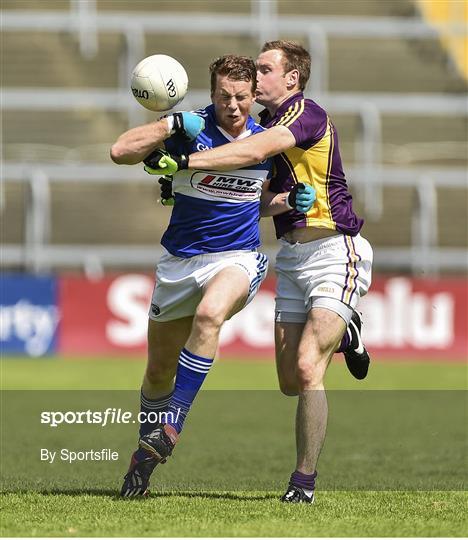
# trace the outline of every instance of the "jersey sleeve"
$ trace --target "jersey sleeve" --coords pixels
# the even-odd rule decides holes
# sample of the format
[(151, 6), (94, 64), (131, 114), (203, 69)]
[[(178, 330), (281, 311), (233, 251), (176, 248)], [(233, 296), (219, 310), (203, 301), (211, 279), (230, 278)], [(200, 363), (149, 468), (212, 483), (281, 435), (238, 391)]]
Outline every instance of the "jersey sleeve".
[(175, 135), (173, 135), (164, 141), (165, 148), (170, 154), (179, 155), (183, 154), (186, 150), (186, 145), (182, 139)]
[(294, 136), (296, 141), (296, 146), (304, 149), (308, 149), (320, 140), (326, 132), (328, 120), (327, 113), (321, 108), (313, 102), (309, 102), (304, 99), (299, 101), (292, 107), (286, 111), (276, 125), (283, 125), (289, 129)]

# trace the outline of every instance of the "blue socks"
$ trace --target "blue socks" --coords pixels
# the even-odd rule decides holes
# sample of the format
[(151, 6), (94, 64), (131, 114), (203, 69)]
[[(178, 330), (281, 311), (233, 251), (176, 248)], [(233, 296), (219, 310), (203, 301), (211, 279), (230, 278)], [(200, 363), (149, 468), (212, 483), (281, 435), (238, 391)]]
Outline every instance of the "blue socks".
[[(148, 399), (141, 392), (141, 402), (140, 411), (150, 415), (150, 419), (141, 423), (139, 432), (140, 438), (145, 435), (153, 431), (161, 419), (160, 412), (167, 412), (167, 424), (171, 425), (179, 434), (182, 430), (185, 419), (197, 394), (203, 383), (213, 363), (213, 358), (206, 358), (193, 354), (184, 348), (180, 353), (176, 376), (175, 387), (173, 392), (165, 396), (162, 396), (156, 399)], [(144, 458), (146, 454), (144, 450), (139, 449), (137, 458)]]
[(183, 425), (188, 412), (212, 365), (214, 359), (201, 357), (190, 352), (184, 348), (180, 354), (176, 377), (174, 393), (168, 407), (168, 412), (172, 412), (172, 419), (169, 414), (168, 423), (179, 433), (182, 431)]

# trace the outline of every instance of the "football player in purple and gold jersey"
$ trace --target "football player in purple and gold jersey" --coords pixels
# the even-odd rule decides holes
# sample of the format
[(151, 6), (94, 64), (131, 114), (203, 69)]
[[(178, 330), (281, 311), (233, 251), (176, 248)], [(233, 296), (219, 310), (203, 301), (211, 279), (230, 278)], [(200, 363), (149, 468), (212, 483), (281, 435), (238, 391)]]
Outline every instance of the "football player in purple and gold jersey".
[[(231, 168), (228, 173), (218, 174), (201, 169), (174, 174), (173, 187), (175, 202), (169, 225), (161, 240), (165, 251), (158, 264), (155, 287), (149, 314), (148, 337), (148, 363), (141, 390), (141, 412), (151, 416), (153, 420), (141, 423), (139, 449), (134, 452), (120, 495), (127, 497), (145, 495), (153, 469), (170, 455), (181, 431), (187, 414), (213, 363), (223, 323), (252, 300), (267, 272), (267, 258), (256, 250), (260, 244), (259, 229), (260, 208), (270, 215), (293, 208), (308, 210), (315, 197), (313, 189), (306, 186), (279, 194), (267, 190), (272, 161), (268, 159), (247, 167)], [(210, 66), (212, 104), (193, 113), (182, 112), (130, 130), (121, 135), (111, 149), (111, 157), (117, 164), (135, 164), (144, 161), (147, 167), (167, 151), (178, 153), (200, 151), (252, 136), (265, 130), (249, 116), (256, 89), (256, 66), (250, 58), (229, 55), (218, 59)]]
[(281, 246), (276, 260), (277, 288), (275, 327), (277, 366), (280, 388), (285, 395), (298, 396), (296, 430), (297, 462), (282, 500), (286, 502), (313, 502), (317, 461), (325, 438), (328, 410), (323, 381), (328, 364), (336, 351), (344, 352), (348, 368), (357, 379), (367, 376), (369, 357), (360, 337), (361, 321), (355, 309), (360, 297), (367, 293), (371, 281), (372, 247), (359, 233), (364, 221), (354, 213), (342, 166), (336, 129), (326, 112), (316, 102), (305, 98), (303, 92), (309, 78), (311, 61), (309, 53), (300, 45), (290, 41), (272, 41), (264, 45), (257, 59), (257, 85), (256, 100), (266, 108), (261, 114), (261, 124), (268, 129), (263, 133), (209, 151), (164, 159), (158, 163), (164, 171), (197, 168), (222, 171), (230, 168), (244, 167), (274, 156), (275, 174), (268, 189), (277, 193), (290, 190), (300, 183), (312, 186), (316, 193), (316, 201), (309, 211), (301, 212), (296, 209), (274, 216), (276, 232)]

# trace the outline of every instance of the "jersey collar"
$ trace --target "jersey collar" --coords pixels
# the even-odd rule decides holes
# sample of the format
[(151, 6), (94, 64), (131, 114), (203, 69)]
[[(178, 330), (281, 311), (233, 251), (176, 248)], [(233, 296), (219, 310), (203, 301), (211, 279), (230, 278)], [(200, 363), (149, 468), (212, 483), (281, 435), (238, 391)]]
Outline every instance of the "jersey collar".
[(233, 137), (228, 133), (220, 126), (218, 125), (215, 112), (214, 105), (212, 104), (206, 108), (206, 110), (216, 126), (220, 133), (230, 142), (231, 142), (243, 139), (251, 135), (253, 126), (255, 125), (254, 119), (250, 116), (248, 117), (246, 125), (246, 130), (237, 137)]
[(220, 132), (227, 140), (231, 142), (240, 140), (245, 138), (251, 135), (251, 129), (247, 129), (243, 132), (237, 137), (232, 136), (220, 126), (216, 125), (217, 128)]
[(281, 117), (291, 105), (303, 99), (304, 95), (302, 91), (299, 91), (288, 98), (280, 105), (273, 116), (270, 116), (269, 112), (266, 108), (258, 114), (261, 120), (261, 124), (264, 125), (272, 121), (273, 120)]

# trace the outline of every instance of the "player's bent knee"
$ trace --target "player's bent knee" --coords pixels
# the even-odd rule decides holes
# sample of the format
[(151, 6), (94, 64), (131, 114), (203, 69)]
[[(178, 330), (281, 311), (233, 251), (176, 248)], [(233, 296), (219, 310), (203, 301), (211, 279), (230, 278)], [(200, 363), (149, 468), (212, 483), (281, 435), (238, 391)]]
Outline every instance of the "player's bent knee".
[(193, 324), (198, 327), (202, 330), (210, 329), (219, 329), (225, 321), (225, 314), (219, 307), (209, 303), (205, 304), (200, 304), (197, 309), (194, 318)]
[(313, 361), (308, 358), (298, 359), (296, 373), (296, 377), (298, 385), (301, 388), (305, 386), (316, 386), (322, 384), (326, 369), (327, 363), (326, 358), (318, 361)]

